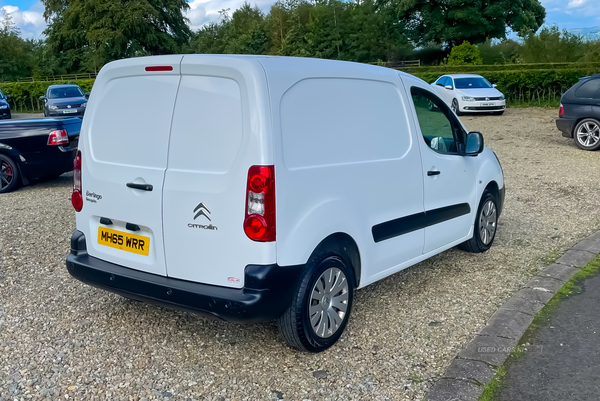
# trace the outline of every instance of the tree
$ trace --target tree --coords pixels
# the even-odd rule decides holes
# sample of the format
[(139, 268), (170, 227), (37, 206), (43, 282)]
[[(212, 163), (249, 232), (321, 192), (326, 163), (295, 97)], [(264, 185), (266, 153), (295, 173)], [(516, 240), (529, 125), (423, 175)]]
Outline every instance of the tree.
[(579, 61), (584, 55), (584, 41), (583, 37), (569, 32), (566, 30), (560, 31), (557, 25), (549, 26), (545, 26), (538, 34), (531, 33), (524, 38), (521, 48), (521, 54), (525, 62), (532, 63), (571, 62)]
[(464, 41), (461, 45), (453, 47), (448, 58), (448, 65), (483, 65), (483, 60), (480, 53), (478, 49), (475, 45), (470, 44), (468, 41)]
[(97, 71), (104, 63), (123, 58), (147, 55), (168, 54), (179, 52), (182, 46), (188, 43), (191, 33), (183, 12), (190, 8), (186, 0), (42, 0), (46, 8), (44, 15), (49, 25), (46, 30), (47, 42), (55, 54), (60, 54), (61, 63), (71, 72), (80, 70)]
[(409, 36), (416, 44), (437, 43), (452, 47), (466, 40), (474, 44), (481, 43), (490, 38), (504, 39), (508, 28), (522, 36), (539, 29), (545, 18), (545, 9), (538, 0), (391, 0), (400, 18), (406, 22)]
[(33, 55), (33, 49), (38, 43), (32, 40), (24, 40), (19, 36), (20, 32), (12, 20), (11, 16), (2, 9), (0, 9), (0, 79), (5, 80), (14, 80), (32, 75), (35, 63)]

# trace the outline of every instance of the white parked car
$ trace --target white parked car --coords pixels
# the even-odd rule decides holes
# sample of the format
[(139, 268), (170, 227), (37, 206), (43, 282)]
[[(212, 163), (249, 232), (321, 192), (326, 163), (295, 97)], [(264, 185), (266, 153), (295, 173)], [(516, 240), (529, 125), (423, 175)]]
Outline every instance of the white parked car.
[[(496, 155), (484, 146), (480, 132), (469, 132), (423, 80), (394, 70), (363, 64), (315, 59), (257, 56), (172, 55), (115, 61), (103, 67), (92, 91), (83, 124), (75, 164), (72, 203), (78, 214), (66, 265), (70, 274), (86, 283), (132, 298), (195, 312), (226, 321), (251, 323), (277, 319), (282, 337), (291, 347), (317, 353), (333, 345), (343, 332), (351, 312), (355, 291), (459, 244), (470, 252), (484, 252), (493, 244), (504, 199), (503, 173)], [(436, 104), (439, 110), (429, 111), (428, 102)]]
[(504, 94), (496, 89), (496, 84), (492, 85), (489, 81), (480, 75), (466, 74), (452, 74), (442, 76), (433, 83), (431, 85), (436, 92), (457, 115), (465, 113), (487, 113), (491, 112), (498, 115), (503, 115), (506, 105)]

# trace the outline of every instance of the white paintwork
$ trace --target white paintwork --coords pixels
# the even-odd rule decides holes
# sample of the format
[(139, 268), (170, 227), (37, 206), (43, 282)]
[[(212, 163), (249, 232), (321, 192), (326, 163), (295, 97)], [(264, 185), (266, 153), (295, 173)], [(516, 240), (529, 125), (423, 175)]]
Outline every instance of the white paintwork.
[[(110, 63), (102, 69), (92, 92), (82, 129), (83, 189), (103, 196), (95, 203), (85, 201), (82, 212), (77, 214), (77, 228), (85, 233), (90, 255), (128, 267), (180, 279), (229, 287), (243, 287), (245, 265), (277, 263), (282, 266), (304, 264), (321, 240), (334, 233), (345, 233), (354, 239), (360, 251), (362, 287), (471, 238), (476, 211), (483, 189), (492, 181), (503, 187), (502, 173), (494, 154), (488, 150), (475, 157), (442, 155), (429, 149), (421, 134), (409, 88), (414, 86), (431, 91), (425, 82), (394, 70), (362, 64), (314, 59), (257, 56), (220, 56), (186, 55), (131, 59)], [(262, 243), (249, 240), (243, 231), (247, 173), (251, 165), (275, 165), (277, 242)], [(471, 214), (377, 243), (373, 241), (372, 226), (388, 221), (457, 203), (470, 203)], [(100, 216), (113, 219), (115, 229), (124, 229), (125, 222), (140, 224), (144, 235), (151, 235), (152, 250), (148, 258), (95, 244)], [(154, 184), (153, 192), (128, 189), (125, 184), (133, 181)], [(210, 222), (203, 215), (194, 220), (194, 208), (202, 201), (210, 210)], [(144, 72), (147, 65), (172, 65), (173, 72)], [(187, 224), (214, 225), (216, 230), (191, 227)], [(443, 173), (429, 178), (426, 172), (434, 168)]]
[[(439, 97), (443, 99), (448, 106), (451, 106), (453, 100), (456, 99), (459, 105), (459, 111), (465, 113), (489, 113), (489, 110), (474, 110), (465, 108), (489, 106), (489, 107), (498, 106), (506, 107), (506, 100), (474, 101), (467, 101), (463, 99), (463, 96), (474, 98), (491, 98), (504, 96), (501, 92), (494, 87), (490, 88), (460, 89), (456, 88), (454, 80), (458, 78), (484, 78), (479, 75), (471, 74), (450, 74), (442, 76), (430, 85)], [(452, 81), (452, 89), (439, 85), (440, 81), (448, 76)]]

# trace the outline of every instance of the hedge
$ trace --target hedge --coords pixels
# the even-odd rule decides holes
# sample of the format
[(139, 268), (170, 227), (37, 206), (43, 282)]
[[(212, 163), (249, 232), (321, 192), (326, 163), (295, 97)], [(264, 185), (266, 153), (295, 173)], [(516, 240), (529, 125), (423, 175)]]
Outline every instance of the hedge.
[(397, 69), (413, 74), (417, 74), (426, 72), (430, 72), (439, 74), (462, 73), (466, 73), (488, 71), (512, 71), (535, 70), (547, 70), (582, 69), (591, 71), (600, 72), (600, 62), (583, 62), (581, 63), (548, 63), (526, 64), (509, 64), (487, 65), (451, 65), (433, 66), (411, 67), (398, 67)]
[(43, 101), (38, 99), (45, 94), (48, 86), (62, 84), (76, 84), (80, 86), (84, 92), (90, 92), (94, 83), (95, 79), (84, 79), (81, 80), (47, 81), (25, 82), (0, 83), (0, 89), (6, 95), (11, 97), (10, 102), (12, 111), (17, 113), (22, 112), (43, 111)]

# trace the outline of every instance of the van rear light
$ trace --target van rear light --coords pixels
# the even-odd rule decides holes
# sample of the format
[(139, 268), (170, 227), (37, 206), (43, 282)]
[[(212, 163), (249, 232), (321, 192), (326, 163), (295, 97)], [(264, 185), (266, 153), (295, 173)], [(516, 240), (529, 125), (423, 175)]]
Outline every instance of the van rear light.
[(564, 107), (561, 103), (560, 105), (559, 112), (559, 117), (563, 117), (564, 115)]
[(251, 166), (248, 172), (248, 176), (246, 196), (246, 205), (244, 225), (244, 230), (247, 236), (253, 241), (266, 242), (275, 241), (276, 235), (275, 191), (275, 187), (274, 166)]
[(81, 156), (81, 152), (82, 151), (78, 150), (74, 159), (73, 187), (72, 197), (71, 198), (72, 204), (76, 212), (81, 212), (83, 205), (82, 190), (81, 169), (82, 163)]
[(69, 144), (69, 140), (67, 132), (65, 129), (61, 129), (63, 130), (57, 130), (50, 133), (48, 139), (48, 145), (67, 145)]
[(147, 66), (146, 68), (145, 66), (145, 71), (149, 72), (168, 71), (173, 71), (173, 67), (171, 66)]

